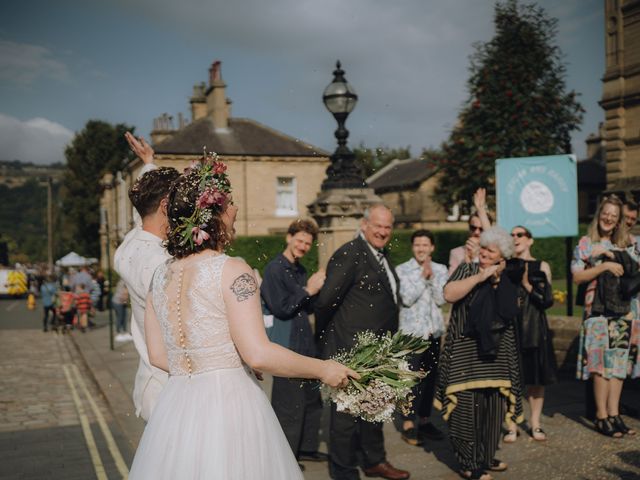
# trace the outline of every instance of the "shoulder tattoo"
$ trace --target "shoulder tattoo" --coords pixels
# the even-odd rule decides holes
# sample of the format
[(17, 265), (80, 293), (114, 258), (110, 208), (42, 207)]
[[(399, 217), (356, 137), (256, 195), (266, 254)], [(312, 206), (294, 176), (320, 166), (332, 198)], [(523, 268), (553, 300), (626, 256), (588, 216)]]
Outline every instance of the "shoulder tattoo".
[(234, 280), (230, 288), (236, 296), (238, 302), (241, 302), (250, 298), (257, 290), (257, 285), (256, 281), (253, 276), (247, 273), (243, 273)]

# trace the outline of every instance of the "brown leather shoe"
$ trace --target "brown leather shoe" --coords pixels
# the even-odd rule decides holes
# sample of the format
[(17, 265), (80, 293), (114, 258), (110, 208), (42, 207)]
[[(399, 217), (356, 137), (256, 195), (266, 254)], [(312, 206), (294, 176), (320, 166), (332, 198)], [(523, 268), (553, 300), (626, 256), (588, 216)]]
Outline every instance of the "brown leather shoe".
[(373, 467), (362, 469), (367, 477), (378, 477), (387, 479), (392, 480), (404, 480), (410, 478), (410, 473), (407, 471), (401, 470), (394, 467), (388, 462), (383, 462)]

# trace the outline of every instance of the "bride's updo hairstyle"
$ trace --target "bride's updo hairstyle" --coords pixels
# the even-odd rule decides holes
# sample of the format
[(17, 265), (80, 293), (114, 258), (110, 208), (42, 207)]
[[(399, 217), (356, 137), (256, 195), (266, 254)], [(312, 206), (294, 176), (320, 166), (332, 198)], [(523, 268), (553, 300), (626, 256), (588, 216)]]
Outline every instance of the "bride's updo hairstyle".
[(210, 154), (197, 163), (185, 170), (184, 174), (175, 181), (169, 193), (168, 200), (168, 216), (169, 230), (166, 243), (166, 247), (170, 255), (176, 258), (182, 258), (207, 249), (222, 249), (229, 243), (230, 236), (221, 217), (228, 205), (231, 188), (224, 163), (217, 161), (216, 154)]

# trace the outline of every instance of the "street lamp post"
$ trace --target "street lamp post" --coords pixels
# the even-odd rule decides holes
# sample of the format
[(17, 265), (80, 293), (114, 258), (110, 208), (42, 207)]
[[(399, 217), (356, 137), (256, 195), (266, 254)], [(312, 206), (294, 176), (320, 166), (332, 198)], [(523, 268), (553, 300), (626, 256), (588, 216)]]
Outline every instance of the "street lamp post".
[(339, 60), (333, 73), (334, 79), (325, 89), (323, 95), (323, 103), (337, 121), (338, 127), (335, 133), (338, 146), (330, 158), (330, 164), (326, 171), (326, 175), (317, 198), (308, 207), (309, 214), (316, 220), (320, 228), (318, 240), (318, 255), (320, 267), (325, 267), (330, 257), (339, 246), (353, 239), (360, 225), (360, 221), (366, 208), (382, 201), (367, 185), (361, 168), (358, 164), (354, 154), (347, 146), (348, 131), (345, 127), (345, 121), (357, 103), (358, 97), (353, 88), (346, 80)]
[(354, 89), (345, 79), (340, 61), (336, 61), (336, 69), (333, 73), (334, 79), (325, 89), (322, 97), (325, 106), (332, 113), (338, 124), (335, 136), (338, 142), (338, 147), (330, 158), (332, 164), (326, 169), (327, 176), (321, 185), (322, 191), (336, 188), (361, 188), (366, 187), (361, 168), (356, 162), (355, 155), (347, 146), (347, 140), (349, 132), (345, 127), (345, 123), (348, 116), (355, 107), (358, 97)]

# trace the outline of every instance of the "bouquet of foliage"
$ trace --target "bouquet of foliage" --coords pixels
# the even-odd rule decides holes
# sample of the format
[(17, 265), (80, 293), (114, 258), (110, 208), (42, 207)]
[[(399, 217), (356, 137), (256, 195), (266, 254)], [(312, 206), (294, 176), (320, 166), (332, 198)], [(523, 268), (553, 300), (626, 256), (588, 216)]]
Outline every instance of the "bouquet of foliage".
[(428, 373), (411, 370), (406, 359), (409, 355), (422, 353), (428, 348), (429, 342), (419, 337), (398, 333), (393, 335), (389, 332), (385, 335), (377, 335), (369, 330), (356, 334), (356, 344), (351, 350), (337, 354), (333, 359), (356, 371), (360, 376), (359, 381), (351, 378), (347, 387), (337, 388), (328, 388), (328, 396), (336, 405), (337, 411), (344, 412), (371, 422), (383, 422), (391, 420), (394, 411), (398, 410), (406, 414), (410, 412), (412, 396), (411, 389)]

